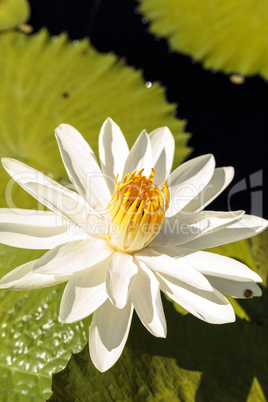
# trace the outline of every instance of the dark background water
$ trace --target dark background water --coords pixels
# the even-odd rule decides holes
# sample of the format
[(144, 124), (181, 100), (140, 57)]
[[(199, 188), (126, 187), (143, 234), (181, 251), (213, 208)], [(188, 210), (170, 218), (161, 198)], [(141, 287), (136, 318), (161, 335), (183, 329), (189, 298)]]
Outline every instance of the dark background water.
[(190, 57), (171, 51), (165, 39), (151, 35), (148, 30), (149, 23), (138, 11), (138, 2), (130, 0), (52, 0), (30, 0), (32, 14), (29, 22), (37, 32), (41, 27), (47, 27), (52, 35), (57, 35), (64, 31), (68, 32), (71, 39), (81, 39), (87, 36), (95, 47), (102, 52), (112, 51), (120, 57), (124, 57), (128, 64), (142, 70), (146, 81), (160, 81), (166, 88), (167, 101), (178, 103), (177, 117), (187, 120), (187, 131), (193, 133), (189, 144), (194, 150), (191, 157), (210, 152), (214, 154), (218, 166), (234, 165), (236, 172), (232, 186), (237, 185), (231, 197), (230, 191), (226, 191), (211, 205), (209, 209), (242, 209), (268, 218), (267, 184), (268, 161), (266, 139), (268, 131), (267, 111), (268, 83), (259, 76), (246, 78), (244, 85), (236, 85), (231, 83), (227, 75), (203, 69), (201, 64), (194, 62)]

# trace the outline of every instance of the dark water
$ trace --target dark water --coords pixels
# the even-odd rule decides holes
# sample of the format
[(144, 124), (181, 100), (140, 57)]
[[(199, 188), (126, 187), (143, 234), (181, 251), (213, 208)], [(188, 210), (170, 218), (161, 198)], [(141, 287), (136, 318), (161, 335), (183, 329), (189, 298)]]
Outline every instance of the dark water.
[(215, 155), (218, 166), (231, 165), (235, 167), (236, 173), (233, 183), (237, 185), (231, 196), (228, 190), (214, 202), (209, 209), (242, 209), (268, 218), (268, 205), (267, 201), (268, 185), (268, 162), (266, 140), (268, 133), (268, 84), (260, 77), (247, 78), (243, 85), (232, 84), (226, 75), (204, 70), (200, 64), (193, 61), (190, 57), (172, 52), (164, 39), (150, 35), (148, 31), (148, 22), (137, 11), (138, 2), (130, 0), (78, 0), (74, 1), (54, 0), (30, 0), (32, 11), (30, 22), (36, 31), (45, 26), (54, 36), (66, 30), (71, 39), (80, 39), (88, 35), (92, 43), (97, 49), (103, 52), (113, 51), (119, 56), (126, 58), (128, 64), (143, 70), (145, 81), (160, 81), (166, 88), (167, 100), (180, 104), (176, 116), (188, 121), (187, 130), (193, 134), (189, 144), (194, 148), (193, 156), (210, 152)]

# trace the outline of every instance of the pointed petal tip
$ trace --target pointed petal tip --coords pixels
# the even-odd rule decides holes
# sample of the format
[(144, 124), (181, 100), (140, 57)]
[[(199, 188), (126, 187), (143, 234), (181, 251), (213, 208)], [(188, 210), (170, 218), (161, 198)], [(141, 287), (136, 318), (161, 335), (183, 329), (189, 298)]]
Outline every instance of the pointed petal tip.
[[(158, 336), (156, 337), (163, 339), (165, 339), (167, 336), (167, 328), (166, 327), (164, 328), (162, 333), (159, 332)], [(156, 336), (155, 334), (154, 336)]]
[(70, 130), (74, 129), (75, 128), (71, 125), (66, 123), (62, 123), (55, 129), (55, 133), (56, 137), (65, 132), (65, 133), (69, 131)]
[(209, 153), (204, 156), (207, 156), (208, 160), (209, 160), (213, 163), (214, 163), (215, 166), (216, 162), (214, 155), (210, 153)]
[(263, 293), (261, 288), (258, 286), (258, 291), (256, 291), (255, 295), (254, 293), (252, 297), (261, 297)]
[(3, 166), (5, 169), (9, 169), (9, 166), (11, 163), (18, 162), (16, 159), (6, 157), (2, 157), (1, 160), (1, 162)]
[(252, 271), (252, 276), (254, 276), (254, 282), (258, 283), (262, 283), (263, 281), (261, 277), (260, 278), (260, 274), (259, 276), (255, 271)]
[(146, 129), (144, 129), (142, 130), (140, 135), (142, 136), (146, 136), (146, 137), (148, 140), (149, 142), (149, 137)]
[(225, 171), (227, 171), (229, 173), (230, 177), (234, 177), (235, 171), (234, 167), (232, 166), (228, 166), (224, 167)]
[(88, 344), (89, 348), (89, 352), (91, 360), (96, 369), (102, 373), (106, 372), (108, 370), (116, 363), (119, 358), (115, 361), (113, 360), (115, 359), (105, 359), (104, 356), (100, 356), (95, 353), (93, 353), (91, 352), (90, 341)]
[(196, 159), (201, 158), (198, 160), (202, 160), (207, 163), (209, 162), (214, 165), (214, 169), (215, 168), (216, 162), (214, 155), (211, 153), (206, 153), (208, 154), (199, 155), (201, 156), (194, 158)]
[(96, 360), (90, 355), (91, 360), (96, 369), (100, 372), (103, 373), (110, 369), (114, 364), (114, 363), (109, 365), (105, 362), (101, 362)]
[(107, 126), (113, 127), (111, 126), (117, 126), (119, 127), (111, 117), (107, 117), (103, 123), (102, 125), (102, 129), (103, 129)]
[(236, 316), (234, 312), (233, 315), (230, 319), (231, 320), (226, 321), (226, 323), (232, 323), (236, 321)]
[[(236, 316), (234, 311), (233, 308), (228, 310), (230, 311), (222, 317), (218, 317), (215, 319), (213, 318), (209, 320), (205, 319), (207, 320), (204, 321), (214, 325), (220, 325), (225, 324), (232, 323), (236, 321)], [(232, 308), (231, 304), (230, 305)]]
[(58, 318), (58, 322), (62, 324), (72, 324), (78, 321), (80, 321), (80, 318), (76, 319), (70, 319), (67, 317), (65, 318), (59, 315)]
[(252, 299), (254, 297), (261, 297), (262, 295), (262, 290), (258, 285), (254, 283), (255, 286), (254, 287), (252, 286), (253, 284), (251, 286), (247, 286), (247, 284), (245, 284), (245, 289), (243, 293), (243, 298), (248, 299)]
[(1, 158), (1, 162), (4, 166), (5, 161), (10, 158), (4, 157)]
[(115, 123), (113, 119), (109, 116), (108, 116), (106, 120), (103, 122), (106, 123), (107, 122), (108, 124), (108, 122), (112, 124)]

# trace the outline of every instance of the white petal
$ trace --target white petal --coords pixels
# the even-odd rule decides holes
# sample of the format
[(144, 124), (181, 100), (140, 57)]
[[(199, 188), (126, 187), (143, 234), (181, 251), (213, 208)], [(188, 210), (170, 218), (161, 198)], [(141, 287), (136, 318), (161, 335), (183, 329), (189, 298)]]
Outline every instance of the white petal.
[(111, 302), (108, 299), (94, 314), (90, 327), (89, 336), (89, 344), (90, 356), (94, 365), (99, 371), (104, 372), (114, 365), (121, 355), (127, 339), (130, 327), (133, 313), (133, 304), (129, 301), (123, 309), (118, 309), (113, 306)]
[(147, 177), (150, 175), (152, 166), (152, 155), (151, 144), (148, 135), (145, 130), (143, 130), (131, 149), (127, 159), (125, 165), (123, 176), (134, 171), (144, 169), (143, 174)]
[(0, 289), (22, 290), (27, 290), (38, 289), (53, 286), (60, 283), (66, 282), (72, 275), (65, 275), (59, 276), (47, 275), (39, 274), (32, 272), (32, 268), (37, 260), (33, 260), (14, 269), (3, 277), (1, 278), (0, 283)]
[(91, 234), (96, 228), (96, 223), (100, 221), (100, 217), (94, 213), (85, 200), (78, 194), (69, 190), (36, 170), (18, 161), (7, 158), (2, 158), (3, 165), (12, 178), (23, 188), (34, 197), (49, 208), (67, 220), (79, 226), (84, 230)]
[(166, 327), (166, 323), (160, 292), (160, 288), (159, 283), (154, 274), (151, 270), (147, 268), (144, 263), (136, 261), (139, 265), (139, 272), (132, 286), (130, 293), (130, 297), (133, 303), (135, 310), (144, 326), (156, 337), (166, 337), (167, 328)]
[(24, 184), (34, 181), (39, 182), (45, 185), (56, 187), (62, 189), (66, 189), (64, 187), (52, 179), (33, 168), (21, 162), (11, 158), (5, 158), (5, 157), (1, 159), (3, 166), (10, 176), (21, 186), (25, 189)]
[(32, 226), (41, 227), (57, 227), (66, 226), (67, 222), (66, 220), (54, 213), (50, 211), (42, 211), (26, 209), (14, 208), (0, 208), (0, 223), (9, 223), (20, 224), (24, 225), (27, 224)]
[(136, 253), (135, 252), (135, 257), (140, 261), (144, 263), (147, 267), (156, 272), (162, 273), (186, 283), (194, 287), (208, 291), (212, 291), (213, 290), (210, 284), (206, 278), (200, 273), (186, 264), (177, 259), (172, 258), (165, 254), (161, 254), (150, 248), (146, 248)]
[(82, 319), (90, 315), (102, 305), (108, 297), (105, 284), (105, 276), (108, 262), (107, 259), (91, 267), (82, 271), (76, 272), (71, 278), (66, 286), (62, 297), (59, 316), (59, 320), (64, 323), (72, 323)]
[(260, 288), (256, 283), (252, 282), (242, 282), (225, 279), (217, 277), (207, 276), (207, 278), (213, 287), (219, 291), (226, 296), (237, 298), (242, 298), (246, 299), (258, 296), (261, 296), (262, 292)]
[(170, 217), (166, 217), (158, 235), (154, 238), (150, 244), (150, 247), (161, 246), (172, 246), (182, 244), (188, 244), (196, 239), (206, 235), (208, 233), (213, 233), (241, 219), (244, 215), (244, 211), (221, 212), (213, 211), (202, 211), (197, 213), (185, 214), (180, 214)]
[[(178, 260), (185, 264), (190, 266), (205, 275), (211, 275), (217, 277), (234, 280), (235, 281), (246, 281), (263, 282), (260, 276), (249, 268), (244, 264), (234, 259), (214, 253), (207, 252), (203, 251), (198, 251), (190, 250), (182, 249), (178, 248), (178, 252), (185, 254), (177, 259)], [(172, 248), (170, 249), (171, 253), (169, 253), (167, 249), (167, 254), (174, 256), (176, 252), (175, 246), (172, 254)]]
[(253, 215), (244, 215), (242, 219), (227, 227), (225, 227), (218, 231), (210, 233), (188, 242), (187, 247), (198, 250), (214, 247), (225, 244), (249, 238), (254, 236), (260, 233), (268, 227), (268, 221)]
[(127, 143), (123, 134), (119, 126), (109, 117), (104, 123), (101, 129), (99, 137), (99, 156), (103, 173), (106, 180), (106, 182), (111, 194), (113, 194), (115, 181), (115, 177), (119, 174), (118, 180), (122, 180), (125, 163), (129, 153), (129, 149)]
[(173, 216), (179, 212), (202, 191), (212, 178), (215, 166), (215, 160), (213, 155), (208, 154), (193, 159), (184, 163), (171, 173), (168, 179), (168, 186), (170, 193), (170, 205), (166, 213), (166, 216)]
[(106, 275), (106, 289), (110, 300), (116, 308), (122, 309), (126, 305), (131, 287), (138, 271), (138, 267), (133, 261), (132, 255), (120, 252), (115, 252), (110, 259), (108, 263)]
[(66, 225), (67, 221), (55, 214), (49, 211), (40, 211), (17, 209), (0, 209), (0, 242), (7, 245), (21, 248), (38, 249), (50, 249), (64, 243), (75, 240), (86, 238), (87, 236), (85, 232), (80, 232), (76, 226), (71, 227)]
[(204, 321), (215, 324), (221, 324), (235, 321), (235, 315), (232, 307), (226, 298), (214, 288), (214, 292), (208, 292), (197, 289), (182, 283), (180, 285), (174, 283), (166, 276), (162, 274), (156, 274), (159, 278), (161, 290), (169, 297), (185, 309), (198, 318)]
[(113, 249), (109, 247), (106, 241), (102, 239), (98, 239), (90, 238), (92, 239), (74, 241), (66, 244), (61, 245), (49, 251), (34, 264), (33, 272), (51, 275), (57, 274), (58, 275), (80, 271), (96, 264), (102, 261), (114, 253)]
[(149, 135), (152, 150), (153, 166), (155, 173), (155, 183), (162, 185), (166, 178), (169, 176), (173, 162), (175, 145), (174, 137), (170, 131), (167, 127), (161, 127), (151, 132)]
[(104, 228), (102, 220), (95, 212), (91, 210), (86, 202), (78, 194), (68, 190), (63, 191), (36, 183), (27, 183), (28, 192), (30, 190), (37, 194), (40, 201), (49, 208), (53, 210), (80, 228), (85, 232), (90, 234), (94, 233), (102, 237), (104, 233)]
[(200, 193), (183, 208), (182, 212), (197, 212), (203, 209), (215, 199), (219, 194), (223, 192), (225, 188), (229, 185), (232, 180), (234, 176), (234, 167), (223, 167), (221, 168), (216, 168), (212, 177), (210, 181)]
[(70, 178), (77, 190), (86, 200), (92, 208), (102, 212), (105, 210), (110, 199), (110, 193), (98, 163), (91, 148), (79, 132), (73, 127), (67, 124), (61, 124), (55, 131), (61, 155), (68, 174)]

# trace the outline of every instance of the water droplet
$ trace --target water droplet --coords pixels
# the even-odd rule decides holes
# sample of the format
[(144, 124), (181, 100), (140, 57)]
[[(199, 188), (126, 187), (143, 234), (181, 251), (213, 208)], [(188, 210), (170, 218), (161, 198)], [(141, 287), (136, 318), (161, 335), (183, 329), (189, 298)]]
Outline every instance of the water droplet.
[(145, 83), (146, 88), (151, 88), (152, 86), (152, 82), (148, 81)]
[(140, 11), (138, 7), (137, 7), (134, 9), (134, 13), (137, 15), (141, 14), (140, 13)]
[(58, 36), (54, 35), (56, 36), (52, 36), (51, 39), (54, 43), (55, 42), (58, 40)]
[(33, 26), (32, 26), (28, 24), (21, 24), (17, 26), (17, 30), (22, 33), (28, 34), (33, 32)]
[(74, 46), (78, 46), (79, 44), (79, 40), (75, 39), (75, 41), (74, 39), (72, 43)]
[(229, 80), (233, 83), (237, 85), (240, 85), (244, 83), (245, 81), (245, 77), (243, 75), (239, 74), (232, 74), (229, 78)]
[(159, 35), (155, 35), (154, 37), (155, 41), (160, 41), (161, 40), (161, 36)]
[(173, 111), (172, 109), (172, 114), (173, 116), (177, 116), (178, 112), (175, 108)]
[(141, 21), (143, 24), (147, 24), (148, 22), (148, 18), (146, 17), (142, 17)]

